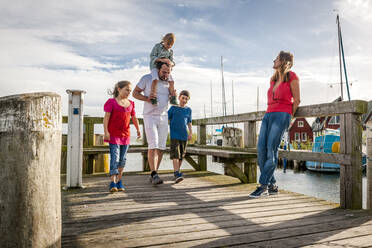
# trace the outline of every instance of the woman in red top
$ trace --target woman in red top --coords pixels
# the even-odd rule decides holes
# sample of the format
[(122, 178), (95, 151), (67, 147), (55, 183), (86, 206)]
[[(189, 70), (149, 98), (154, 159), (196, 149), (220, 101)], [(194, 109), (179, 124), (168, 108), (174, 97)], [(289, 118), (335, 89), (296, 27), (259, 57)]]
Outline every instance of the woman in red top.
[(134, 102), (129, 100), (128, 97), (132, 90), (130, 81), (120, 81), (115, 86), (114, 90), (111, 94), (113, 98), (108, 99), (104, 106), (105, 115), (104, 118), (104, 137), (106, 142), (109, 142), (110, 150), (110, 172), (111, 182), (109, 188), (110, 192), (123, 191), (124, 187), (121, 180), (123, 171), (126, 161), (126, 156), (130, 142), (130, 118), (132, 118), (133, 123), (137, 131), (137, 136), (139, 139), (140, 135), (138, 121), (135, 115), (135, 111)]
[(257, 148), (258, 156), (258, 162), (261, 174), (259, 180), (260, 185), (255, 191), (250, 194), (250, 197), (259, 197), (263, 195), (274, 194), (278, 194), (278, 187), (275, 185), (276, 181), (274, 176), (274, 172), (277, 165), (278, 157), (278, 150), (282, 137), (299, 105), (300, 99), (299, 80), (296, 74), (290, 70), (293, 64), (293, 55), (288, 52), (281, 51), (274, 61), (273, 69), (275, 69), (274, 75), (271, 78), (270, 83), (270, 87), (267, 94), (268, 100), (268, 107), (265, 115), (262, 121)]

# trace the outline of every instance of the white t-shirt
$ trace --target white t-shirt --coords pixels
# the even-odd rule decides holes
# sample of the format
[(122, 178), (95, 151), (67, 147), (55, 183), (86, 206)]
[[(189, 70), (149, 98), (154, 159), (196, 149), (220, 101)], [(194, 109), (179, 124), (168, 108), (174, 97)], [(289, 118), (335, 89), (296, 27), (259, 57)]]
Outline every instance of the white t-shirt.
[[(150, 115), (167, 115), (169, 96), (169, 85), (167, 81), (165, 81), (159, 80), (157, 86), (157, 97), (158, 105), (153, 105), (149, 102), (144, 102), (143, 116)], [(137, 84), (138, 87), (143, 90), (143, 92), (145, 96), (149, 96), (151, 92), (152, 77), (151, 74), (145, 74), (140, 80)]]

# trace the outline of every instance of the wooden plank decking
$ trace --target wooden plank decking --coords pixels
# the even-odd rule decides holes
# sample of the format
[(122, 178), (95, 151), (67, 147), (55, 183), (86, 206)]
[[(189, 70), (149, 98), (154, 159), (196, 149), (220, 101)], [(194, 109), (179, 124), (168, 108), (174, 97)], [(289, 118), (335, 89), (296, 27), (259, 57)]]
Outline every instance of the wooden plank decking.
[(278, 195), (255, 199), (249, 199), (248, 194), (255, 186), (240, 183), (238, 179), (206, 172), (189, 172), (180, 184), (173, 184), (171, 173), (161, 175), (166, 183), (155, 187), (148, 182), (148, 175), (144, 173), (124, 175), (126, 191), (112, 194), (107, 192), (109, 180), (107, 176), (94, 176), (83, 179), (85, 189), (62, 191), (63, 230), (62, 239), (62, 247), (144, 247), (148, 246), (163, 247), (278, 247), (366, 247), (372, 245), (372, 212), (363, 210), (359, 211), (342, 210), (335, 204), (304, 195), (287, 192), (282, 192)]

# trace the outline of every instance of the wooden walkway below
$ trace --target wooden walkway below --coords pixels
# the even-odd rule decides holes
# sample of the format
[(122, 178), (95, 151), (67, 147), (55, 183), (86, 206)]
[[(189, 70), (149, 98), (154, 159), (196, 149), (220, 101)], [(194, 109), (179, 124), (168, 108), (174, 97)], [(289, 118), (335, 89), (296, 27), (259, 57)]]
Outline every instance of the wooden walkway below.
[(62, 239), (62, 247), (145, 247), (149, 246), (158, 247), (306, 247), (372, 247), (372, 212), (363, 210), (355, 211), (338, 209), (338, 205), (304, 195), (281, 191), (279, 195), (249, 200), (248, 195), (255, 186), (240, 183), (238, 179), (206, 172), (187, 172), (183, 182), (174, 185), (172, 174), (162, 174), (161, 176), (165, 181), (164, 185), (153, 186), (149, 183), (148, 174), (141, 173), (124, 175), (126, 192), (108, 193), (109, 178), (105, 176), (92, 176), (83, 179), (85, 189), (62, 191), (63, 230)]

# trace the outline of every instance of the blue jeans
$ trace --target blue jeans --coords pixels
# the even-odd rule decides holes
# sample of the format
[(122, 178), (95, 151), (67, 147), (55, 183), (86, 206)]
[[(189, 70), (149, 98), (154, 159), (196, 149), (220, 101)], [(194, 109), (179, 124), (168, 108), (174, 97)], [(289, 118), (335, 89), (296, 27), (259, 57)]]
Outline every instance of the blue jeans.
[(257, 148), (258, 154), (258, 162), (261, 174), (258, 182), (262, 185), (275, 184), (276, 181), (274, 176), (274, 172), (276, 168), (278, 159), (278, 148), (285, 130), (288, 128), (291, 118), (291, 114), (284, 112), (273, 112), (269, 113), (266, 113), (262, 121)]
[(118, 175), (118, 168), (122, 168), (125, 166), (126, 162), (126, 156), (129, 146), (130, 145), (123, 145), (111, 144), (110, 142), (109, 146), (110, 150), (110, 170), (109, 175)]

